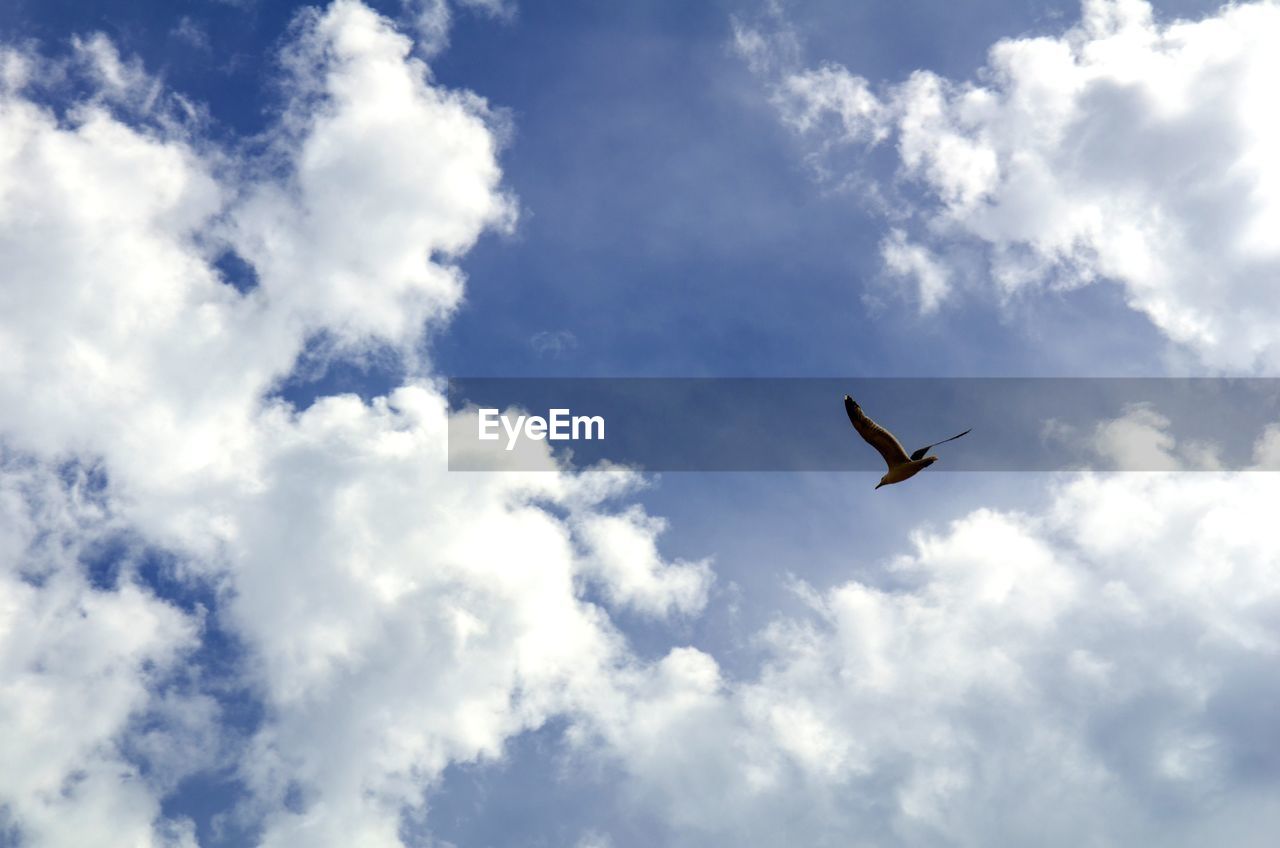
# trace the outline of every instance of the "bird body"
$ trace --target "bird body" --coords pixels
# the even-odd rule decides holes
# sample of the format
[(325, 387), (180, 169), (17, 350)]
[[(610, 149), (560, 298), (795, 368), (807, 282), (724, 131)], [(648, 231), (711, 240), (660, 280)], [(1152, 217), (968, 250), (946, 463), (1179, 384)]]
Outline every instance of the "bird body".
[(888, 469), (875, 488), (904, 481), (938, 461), (938, 456), (928, 455), (929, 449), (939, 444), (959, 438), (971, 431), (967, 430), (957, 435), (918, 449), (909, 456), (894, 435), (866, 416), (860, 406), (847, 394), (844, 401), (847, 414), (854, 428), (865, 441), (877, 450), (885, 461)]
[(890, 468), (880, 481), (875, 488), (904, 481), (908, 479), (936, 462), (938, 458), (933, 455), (915, 460), (909, 460), (905, 463)]

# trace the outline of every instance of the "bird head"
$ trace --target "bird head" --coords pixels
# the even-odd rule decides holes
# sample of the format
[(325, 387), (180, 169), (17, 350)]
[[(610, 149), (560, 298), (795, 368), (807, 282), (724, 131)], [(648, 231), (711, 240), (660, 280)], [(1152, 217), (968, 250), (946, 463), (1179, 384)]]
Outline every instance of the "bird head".
[(930, 455), (932, 456), (925, 456), (922, 461), (925, 467), (929, 467), (934, 463), (938, 461), (939, 457)]
[(886, 474), (879, 482), (875, 488), (876, 489), (888, 484), (886, 479), (888, 475)]

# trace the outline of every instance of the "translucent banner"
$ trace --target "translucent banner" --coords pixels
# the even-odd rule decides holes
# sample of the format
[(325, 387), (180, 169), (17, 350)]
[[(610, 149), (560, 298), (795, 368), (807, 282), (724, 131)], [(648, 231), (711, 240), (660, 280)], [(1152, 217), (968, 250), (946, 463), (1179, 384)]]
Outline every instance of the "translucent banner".
[(929, 451), (938, 458), (931, 471), (1192, 470), (1280, 469), (1280, 379), (1156, 378), (457, 378), (448, 381), (450, 470), (542, 470), (554, 467), (583, 468), (605, 462), (651, 471), (886, 471), (881, 452), (854, 429), (843, 399), (848, 394), (866, 415), (894, 436), (907, 454), (968, 429), (971, 433)]

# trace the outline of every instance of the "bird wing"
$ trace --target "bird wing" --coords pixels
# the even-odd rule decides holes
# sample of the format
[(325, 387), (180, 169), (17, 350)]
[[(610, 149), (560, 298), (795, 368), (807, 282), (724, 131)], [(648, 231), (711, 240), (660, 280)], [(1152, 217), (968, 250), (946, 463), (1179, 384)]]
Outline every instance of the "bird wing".
[(937, 445), (957, 439), (971, 432), (971, 428), (954, 436), (926, 446), (918, 449), (911, 454), (911, 460), (918, 460), (924, 457), (931, 448)]
[(908, 462), (907, 454), (899, 442), (892, 434), (865, 415), (858, 404), (847, 394), (844, 399), (845, 408), (852, 425), (862, 438), (879, 452), (890, 469)]

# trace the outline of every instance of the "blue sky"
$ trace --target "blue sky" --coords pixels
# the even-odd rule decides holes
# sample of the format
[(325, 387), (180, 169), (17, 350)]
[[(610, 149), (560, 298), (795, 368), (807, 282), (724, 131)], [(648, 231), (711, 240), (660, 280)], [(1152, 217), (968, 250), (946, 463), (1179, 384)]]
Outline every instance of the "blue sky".
[[(505, 156), (508, 178), (529, 213), (514, 241), (482, 242), (467, 262), (473, 277), (467, 306), (440, 347), (448, 373), (476, 375), (531, 374), (717, 376), (799, 376), (868, 373), (897, 375), (1081, 373), (1073, 351), (1043, 344), (1057, 322), (1091, 321), (1106, 373), (1153, 373), (1150, 331), (1126, 315), (1105, 292), (1085, 291), (1036, 317), (1051, 327), (1046, 334), (1019, 331), (982, 306), (960, 310), (924, 328), (909, 315), (868, 316), (861, 303), (861, 283), (879, 272), (880, 226), (852, 195), (824, 191), (809, 179), (792, 137), (773, 119), (749, 70), (729, 49), (732, 13), (751, 15), (752, 8), (639, 4), (626, 14), (583, 13), (558, 4), (522, 10), (514, 26), (465, 17), (437, 68), (442, 81), (470, 87), (513, 112), (517, 138)], [(919, 66), (972, 74), (995, 33), (1008, 36), (1044, 25), (1044, 18), (998, 7), (960, 21), (930, 18), (923, 4), (899, 4), (886, 20), (853, 5), (843, 13), (818, 5), (797, 7), (802, 27), (841, 34), (837, 43), (815, 46), (815, 61), (850, 61), (871, 79), (898, 79)], [(560, 356), (530, 357), (529, 337), (548, 330), (572, 332), (578, 345)], [(913, 342), (904, 345), (894, 336), (910, 332)]]
[(1227, 454), (1273, 469), (1280, 460), (1280, 424), (1229, 436), (1230, 451), (1148, 404), (1068, 434), (1104, 468), (1146, 463), (1171, 474), (935, 474), (875, 493), (873, 473), (455, 475), (445, 471), (442, 378), (453, 376), (1273, 376), (1280, 356), (1273, 291), (1280, 265), (1270, 228), (1280, 217), (1280, 131), (1265, 106), (1276, 4), (1122, 0), (984, 3), (519, 3), (17, 1), (0, 8), (0, 665), (0, 844), (491, 846), (1264, 844), (1276, 826), (1280, 754), (1261, 739), (1273, 706), (1277, 544), (1266, 531), (1271, 474), (1210, 473)]

